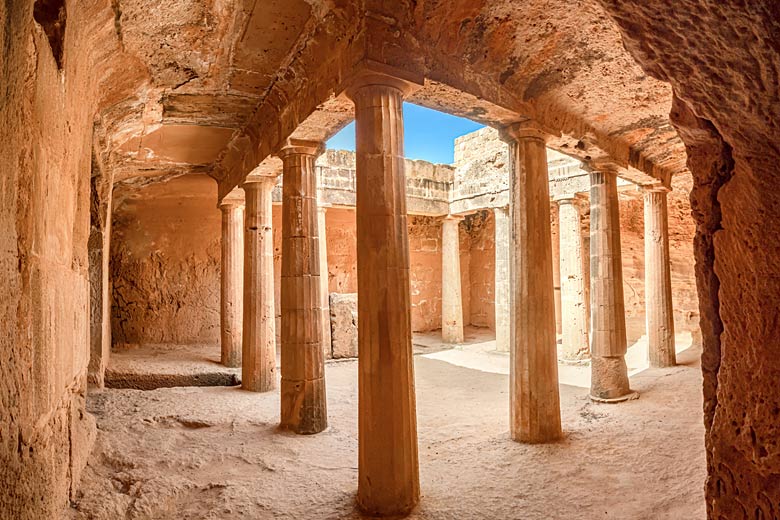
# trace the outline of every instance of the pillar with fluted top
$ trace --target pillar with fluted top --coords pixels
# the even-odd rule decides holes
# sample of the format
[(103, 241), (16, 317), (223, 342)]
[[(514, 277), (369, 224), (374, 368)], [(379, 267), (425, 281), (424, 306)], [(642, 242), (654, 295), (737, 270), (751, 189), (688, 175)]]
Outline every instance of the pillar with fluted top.
[(276, 181), (275, 177), (248, 178), (242, 186), (245, 192), (244, 279), (244, 297), (242, 355), (242, 389), (258, 392), (270, 391), (276, 387), (276, 354), (272, 215), (272, 191)]
[(511, 236), (509, 210), (505, 207), (494, 208), (494, 253), (495, 257), (494, 278), (494, 300), (496, 351), (509, 352), (511, 339), (510, 314), (510, 244)]
[(552, 254), (554, 301), (555, 316), (556, 330), (556, 334), (562, 334), (563, 327), (562, 316), (562, 305), (560, 259), (561, 252), (560, 249), (560, 225), (557, 208), (557, 206), (554, 201), (552, 205), (551, 219), (554, 219), (558, 229), (558, 240), (552, 240)]
[(282, 251), (281, 274), (281, 426), (300, 434), (315, 434), (327, 428), (327, 413), (324, 368), (323, 335), (322, 321), (316, 173), (314, 162), (323, 149), (322, 143), (290, 139), (278, 154), (283, 163), (282, 206)]
[(221, 335), (221, 363), (228, 367), (239, 367), (242, 363), (243, 293), (244, 239), (244, 200), (234, 196), (225, 198), (219, 205), (222, 216), (220, 285), (221, 289), (220, 323)]
[(646, 322), (649, 350), (650, 365), (654, 367), (670, 367), (676, 364), (674, 321), (672, 299), (668, 228), (667, 193), (669, 189), (659, 184), (643, 187), (644, 209), (645, 285)]
[(611, 165), (592, 165), (589, 169), (590, 185), (590, 259), (591, 283), (590, 300), (591, 390), (590, 395), (593, 400), (603, 402), (618, 402), (636, 395), (630, 390), (625, 356), (627, 348), (620, 236), (620, 226), (617, 190), (617, 169)]
[(328, 359), (332, 357), (332, 338), (330, 318), (329, 299), (329, 281), (327, 251), (327, 238), (326, 215), (327, 208), (331, 205), (319, 201), (318, 208), (319, 257), (320, 273), (320, 286), (323, 348), (325, 358)]
[(463, 312), (461, 279), (460, 258), (459, 224), (463, 217), (449, 215), (442, 220), (442, 340), (447, 343), (462, 343), (464, 339)]
[(510, 428), (513, 439), (521, 442), (538, 443), (554, 441), (562, 437), (559, 394), (552, 265), (552, 248), (547, 161), (544, 133), (531, 123), (519, 123), (504, 128), (501, 132), (502, 137), (510, 146), (511, 173), (510, 190), (511, 203), (510, 212), (512, 235), (510, 269), (511, 290), (510, 295), (511, 338), (510, 347)]
[(419, 473), (412, 343), (408, 235), (403, 143), (404, 139), (402, 105), (404, 97), (411, 87), (409, 83), (384, 74), (365, 71), (355, 78), (346, 93), (355, 105), (356, 131), (356, 200), (358, 299), (358, 389), (359, 394), (358, 505), (367, 514), (379, 516), (403, 515), (411, 511), (419, 501)]
[(582, 244), (579, 200), (573, 194), (556, 196), (559, 219), (560, 271), (562, 327), (562, 344), (561, 355), (563, 359), (576, 360), (588, 357), (589, 348), (586, 292), (583, 269), (583, 249)]

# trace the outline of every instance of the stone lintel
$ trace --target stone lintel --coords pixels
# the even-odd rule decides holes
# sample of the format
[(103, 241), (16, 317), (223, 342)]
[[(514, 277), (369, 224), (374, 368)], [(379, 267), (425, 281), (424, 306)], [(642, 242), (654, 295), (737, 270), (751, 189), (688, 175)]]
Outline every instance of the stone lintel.
[(342, 86), (346, 96), (352, 100), (356, 91), (367, 86), (391, 86), (401, 91), (405, 98), (424, 85), (425, 79), (423, 75), (409, 71), (377, 61), (366, 58), (357, 65), (353, 74), (342, 82)]

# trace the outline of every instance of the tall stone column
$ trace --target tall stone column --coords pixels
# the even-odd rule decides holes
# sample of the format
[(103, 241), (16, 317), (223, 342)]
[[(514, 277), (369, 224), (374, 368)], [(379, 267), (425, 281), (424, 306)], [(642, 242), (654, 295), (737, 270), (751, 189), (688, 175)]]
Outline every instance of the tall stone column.
[(502, 130), (502, 138), (510, 144), (511, 176), (510, 188), (512, 233), (510, 270), (511, 288), (510, 296), (511, 320), (510, 374), (511, 432), (513, 439), (521, 442), (536, 443), (555, 441), (562, 436), (560, 412), (552, 266), (552, 250), (547, 160), (544, 134), (529, 124), (514, 124)]
[(275, 327), (274, 283), (272, 216), (272, 191), (277, 179), (273, 177), (258, 177), (249, 179), (242, 185), (246, 197), (244, 248), (244, 298), (242, 356), (242, 387), (250, 391), (263, 392), (276, 388), (276, 350)]
[(591, 201), (590, 219), (591, 321), (590, 339), (591, 345), (591, 399), (603, 402), (616, 402), (625, 400), (632, 396), (624, 357), (627, 349), (620, 237), (620, 228), (616, 170), (610, 166), (593, 168), (589, 172), (591, 187), (590, 197)]
[(494, 208), (494, 221), (495, 225), (494, 240), (495, 257), (494, 280), (494, 301), (495, 323), (496, 351), (509, 352), (510, 348), (510, 267), (510, 241), (511, 237), (509, 213), (508, 208)]
[(326, 215), (327, 208), (331, 205), (320, 202), (318, 206), (319, 257), (320, 275), (321, 314), (323, 351), (326, 359), (332, 358), (332, 342), (330, 316), (329, 301), (329, 279), (327, 253), (327, 238)]
[(644, 195), (645, 293), (646, 315), (646, 324), (649, 347), (649, 364), (654, 367), (669, 367), (676, 365), (674, 322), (672, 299), (667, 208), (667, 188), (657, 185), (643, 189)]
[(556, 334), (561, 334), (563, 329), (562, 312), (562, 305), (560, 259), (561, 252), (560, 247), (560, 223), (558, 215), (557, 206), (553, 204), (553, 210), (551, 213), (551, 218), (554, 218), (558, 229), (558, 240), (552, 240), (552, 255), (553, 277), (554, 301), (556, 330)]
[(290, 140), (278, 154), (283, 163), (282, 214), (281, 313), (281, 426), (300, 434), (315, 434), (327, 428), (327, 413), (324, 371), (323, 332), (322, 322), (317, 197), (316, 158), (322, 151), (322, 143), (308, 141)]
[(573, 194), (556, 197), (558, 205), (559, 225), (560, 263), (562, 330), (562, 358), (570, 360), (575, 360), (587, 357), (589, 348), (586, 292), (583, 269), (583, 251), (581, 233), (580, 210), (579, 203)]
[(222, 216), (221, 255), (221, 301), (220, 316), (221, 338), (221, 363), (228, 367), (239, 367), (242, 363), (243, 278), (244, 256), (244, 201), (226, 197), (220, 204)]
[(459, 224), (463, 217), (449, 215), (442, 220), (442, 340), (447, 343), (464, 343), (463, 309), (461, 281), (460, 256)]
[(360, 77), (346, 93), (354, 101), (356, 118), (356, 197), (358, 296), (359, 467), (358, 504), (365, 513), (379, 516), (402, 515), (413, 509), (419, 500), (419, 480), (417, 434), (412, 348), (409, 260), (403, 143), (404, 139), (402, 105), (409, 84), (388, 76), (368, 74)]

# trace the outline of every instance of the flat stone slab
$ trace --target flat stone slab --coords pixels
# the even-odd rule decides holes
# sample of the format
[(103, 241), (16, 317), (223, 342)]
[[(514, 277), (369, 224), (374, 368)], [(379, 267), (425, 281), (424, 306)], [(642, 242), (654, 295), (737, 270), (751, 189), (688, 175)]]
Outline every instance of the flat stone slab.
[(161, 388), (199, 386), (233, 386), (241, 384), (241, 368), (229, 368), (220, 364), (220, 349), (218, 345), (190, 345), (149, 344), (145, 345), (124, 345), (112, 348), (110, 360), (105, 376), (105, 387), (112, 388), (150, 390)]

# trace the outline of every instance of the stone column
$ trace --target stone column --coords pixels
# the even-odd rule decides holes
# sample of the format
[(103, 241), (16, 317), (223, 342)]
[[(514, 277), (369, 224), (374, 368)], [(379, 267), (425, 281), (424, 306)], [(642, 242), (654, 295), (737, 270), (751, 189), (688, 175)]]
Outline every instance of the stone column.
[(552, 240), (552, 255), (553, 277), (554, 301), (555, 312), (556, 334), (562, 334), (563, 327), (562, 318), (562, 307), (560, 259), (561, 252), (560, 247), (560, 223), (558, 215), (557, 206), (553, 204), (553, 210), (551, 214), (551, 219), (554, 218), (558, 229), (558, 240)]
[(326, 215), (327, 208), (331, 205), (320, 202), (318, 206), (318, 222), (320, 281), (322, 338), (323, 346), (323, 352), (326, 359), (332, 358), (332, 345), (330, 315), (329, 294), (329, 278), (327, 254), (327, 238)]
[(360, 78), (346, 93), (355, 103), (356, 127), (356, 200), (358, 291), (359, 480), (357, 502), (365, 513), (378, 516), (404, 515), (419, 502), (419, 474), (412, 344), (408, 236), (403, 144), (404, 140), (402, 105), (409, 84), (384, 75), (367, 75)]
[(270, 391), (276, 387), (276, 350), (275, 327), (274, 283), (272, 216), (272, 191), (277, 179), (273, 177), (258, 177), (249, 179), (243, 186), (246, 198), (244, 248), (244, 298), (242, 356), (242, 389), (258, 392)]
[(494, 280), (494, 302), (496, 346), (496, 351), (509, 352), (510, 347), (510, 239), (511, 239), (508, 208), (494, 208), (494, 220), (495, 226), (494, 239), (495, 257)]
[(591, 326), (590, 334), (591, 350), (591, 398), (596, 401), (607, 402), (623, 401), (632, 396), (624, 357), (627, 349), (620, 240), (620, 228), (616, 170), (610, 166), (602, 168), (591, 168), (590, 175), (591, 190), (590, 194), (591, 206), (590, 214)]
[(463, 314), (460, 260), (459, 224), (463, 217), (449, 215), (442, 220), (442, 340), (447, 343), (463, 343), (464, 339)]
[(646, 324), (649, 347), (649, 364), (654, 367), (670, 367), (676, 364), (675, 342), (670, 265), (667, 206), (667, 188), (659, 185), (643, 188), (644, 200), (645, 288)]
[(281, 426), (300, 434), (313, 434), (323, 431), (327, 426), (326, 392), (325, 387), (321, 296), (316, 173), (314, 162), (322, 150), (322, 143), (308, 141), (290, 140), (278, 155), (283, 162), (282, 211), (281, 313)]
[(562, 358), (569, 360), (575, 360), (587, 357), (589, 348), (588, 335), (587, 308), (586, 292), (583, 269), (583, 249), (582, 244), (579, 202), (573, 194), (556, 197), (558, 205), (559, 223), (560, 269), (562, 314)]
[(220, 205), (222, 216), (221, 255), (221, 302), (220, 315), (221, 337), (221, 363), (228, 367), (239, 367), (242, 363), (243, 278), (244, 256), (244, 202), (240, 200), (225, 198)]
[(510, 390), (511, 415), (510, 426), (513, 439), (522, 442), (537, 443), (554, 441), (562, 437), (560, 412), (552, 266), (552, 252), (547, 161), (544, 134), (529, 124), (515, 124), (504, 129), (501, 136), (510, 144), (511, 176), (510, 188), (512, 236), (510, 270), (511, 287), (510, 298), (511, 333)]

